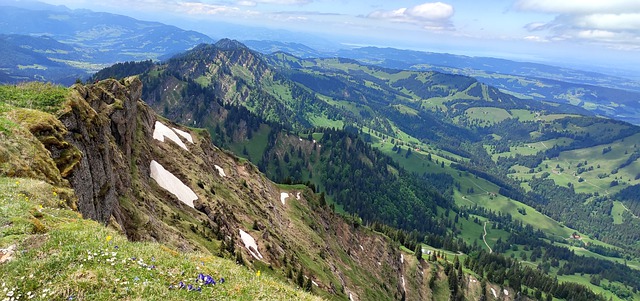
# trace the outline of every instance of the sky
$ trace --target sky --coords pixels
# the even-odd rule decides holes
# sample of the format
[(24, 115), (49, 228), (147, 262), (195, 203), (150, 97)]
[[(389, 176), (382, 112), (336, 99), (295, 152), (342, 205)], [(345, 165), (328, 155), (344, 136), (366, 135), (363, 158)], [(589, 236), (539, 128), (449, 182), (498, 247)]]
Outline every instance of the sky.
[(399, 0), (395, 1), (373, 0), (364, 1), (348, 0), (116, 0), (103, 1), (82, 0), (43, 0), (47, 3), (123, 14), (145, 20), (154, 20), (205, 33), (216, 22), (227, 22), (239, 25), (285, 30), (310, 34), (346, 45), (370, 45), (479, 56), (499, 57), (517, 60), (569, 64), (640, 71), (640, 0), (459, 0), (429, 1)]

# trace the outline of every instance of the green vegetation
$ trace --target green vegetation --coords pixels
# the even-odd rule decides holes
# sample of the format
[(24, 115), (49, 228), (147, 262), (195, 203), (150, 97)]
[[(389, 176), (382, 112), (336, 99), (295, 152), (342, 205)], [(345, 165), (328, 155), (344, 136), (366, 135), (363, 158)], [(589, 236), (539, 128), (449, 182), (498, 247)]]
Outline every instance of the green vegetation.
[(0, 87), (0, 101), (16, 107), (33, 109), (53, 113), (60, 109), (67, 96), (69, 89), (51, 84), (47, 83), (33, 82), (30, 82), (12, 86), (6, 85)]
[[(119, 298), (178, 300), (200, 300), (205, 296), (216, 299), (253, 300), (260, 298), (274, 300), (314, 300), (318, 298), (288, 286), (272, 276), (257, 274), (228, 260), (201, 253), (182, 253), (154, 243), (132, 243), (115, 231), (104, 227), (96, 222), (82, 219), (79, 214), (64, 207), (56, 192), (56, 188), (38, 180), (1, 177), (0, 182), (0, 219), (1, 229), (0, 248), (10, 248), (14, 250), (10, 260), (0, 265), (1, 281), (5, 296), (21, 300), (34, 298), (38, 300), (69, 299), (111, 300)], [(219, 284), (206, 286), (202, 281), (196, 282), (199, 273), (211, 275)], [(201, 288), (201, 292), (179, 288), (179, 282)]]
[[(287, 183), (304, 183), (316, 191), (324, 192), (329, 204), (342, 205), (355, 224), (373, 224), (374, 230), (382, 232), (411, 250), (420, 242), (467, 255), (485, 248), (481, 235), (487, 223), (487, 243), (496, 252), (520, 258), (525, 265), (540, 266), (549, 276), (586, 268), (581, 263), (569, 263), (568, 249), (594, 260), (596, 268), (586, 273), (614, 279), (614, 275), (607, 274), (608, 265), (637, 257), (640, 251), (634, 230), (640, 223), (621, 209), (623, 204), (634, 210), (639, 206), (625, 199), (615, 203), (614, 194), (638, 183), (639, 164), (635, 149), (639, 128), (617, 121), (581, 116), (586, 111), (573, 107), (517, 98), (467, 77), (428, 72), (400, 71), (361, 65), (353, 61), (340, 59), (321, 59), (305, 60), (279, 54), (265, 59), (269, 64), (256, 64), (244, 70), (252, 70), (254, 82), (244, 84), (249, 75), (233, 78), (234, 69), (224, 70), (216, 80), (230, 83), (231, 89), (203, 85), (200, 74), (188, 74), (190, 64), (161, 66), (167, 75), (184, 72), (182, 91), (184, 106), (167, 111), (182, 123), (192, 119), (199, 124), (216, 121), (210, 128), (216, 146), (230, 146), (239, 156), (241, 151), (272, 180)], [(217, 98), (219, 102), (206, 104), (214, 114), (195, 116), (205, 104), (195, 100)], [(241, 52), (228, 63), (241, 64), (260, 61), (245, 59), (255, 54)], [(533, 249), (550, 245), (559, 247), (542, 260)], [(377, 223), (384, 223), (408, 232), (402, 235), (383, 230)], [(206, 88), (200, 95), (190, 88), (189, 77), (199, 79), (198, 86)], [(270, 69), (274, 76), (260, 82), (261, 75), (270, 64), (284, 69)], [(162, 84), (151, 81), (150, 94), (161, 93)], [(250, 114), (241, 115), (235, 105), (248, 108)], [(628, 279), (637, 279), (637, 273), (615, 266), (628, 272)], [(567, 267), (554, 266), (546, 269), (555, 260)], [(270, 131), (266, 134), (260, 124), (269, 124)], [(574, 233), (582, 237), (578, 242), (569, 237)], [(319, 125), (336, 129), (313, 128)], [(162, 99), (158, 109), (166, 105)], [(168, 76), (166, 82), (177, 80)]]

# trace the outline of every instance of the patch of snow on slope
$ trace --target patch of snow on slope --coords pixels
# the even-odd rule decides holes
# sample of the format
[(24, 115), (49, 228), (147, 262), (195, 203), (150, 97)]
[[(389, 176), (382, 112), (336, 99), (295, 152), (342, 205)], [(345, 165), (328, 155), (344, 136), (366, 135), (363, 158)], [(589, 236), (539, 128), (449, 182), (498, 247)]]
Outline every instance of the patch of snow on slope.
[(301, 194), (302, 193), (298, 192), (296, 194), (296, 199), (299, 200), (301, 199)]
[(186, 150), (188, 150), (186, 145), (182, 142), (176, 133), (170, 128), (166, 126), (162, 123), (160, 121), (156, 121), (155, 126), (155, 128), (153, 134), (153, 138), (162, 142), (165, 142), (164, 137), (168, 138), (177, 144), (181, 147)]
[(504, 294), (504, 295), (508, 296), (509, 295), (509, 291), (506, 289), (503, 290)]
[(159, 186), (165, 189), (176, 196), (180, 201), (193, 208), (193, 201), (198, 198), (196, 194), (186, 185), (179, 179), (154, 160), (152, 160), (150, 164), (150, 176), (157, 182)]
[(258, 247), (253, 237), (246, 232), (239, 228), (239, 232), (242, 240), (245, 246), (250, 253), (253, 257), (259, 260), (263, 258), (263, 257), (258, 250)]
[(281, 195), (280, 199), (281, 199), (282, 204), (284, 205), (286, 204), (285, 202), (286, 200), (289, 196), (290, 195), (286, 192), (282, 192)]
[(188, 141), (193, 144), (193, 139), (190, 133), (186, 132), (176, 128), (173, 128), (174, 131), (179, 135), (183, 137)]
[(404, 276), (401, 276), (403, 291), (406, 292), (406, 287), (405, 280)]
[(226, 177), (226, 175), (223, 168), (217, 165), (214, 165), (214, 166), (217, 170), (220, 176), (222, 177)]
[(496, 297), (497, 299), (497, 294), (494, 288), (492, 288), (490, 289), (495, 299)]
[(404, 264), (404, 257), (402, 253), (400, 259), (401, 264)]

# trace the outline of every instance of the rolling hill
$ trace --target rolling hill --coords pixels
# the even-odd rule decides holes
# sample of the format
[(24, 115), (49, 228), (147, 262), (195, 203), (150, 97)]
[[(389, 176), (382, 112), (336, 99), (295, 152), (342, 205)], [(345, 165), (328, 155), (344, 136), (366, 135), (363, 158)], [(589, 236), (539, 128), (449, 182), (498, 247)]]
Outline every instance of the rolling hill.
[[(576, 176), (556, 178), (549, 160), (567, 160), (565, 168), (588, 173), (598, 168), (611, 176), (619, 172), (609, 168), (608, 157), (599, 158), (585, 154), (583, 150), (619, 143), (636, 143), (638, 128), (627, 123), (595, 117), (582, 108), (520, 99), (467, 77), (428, 72), (395, 70), (363, 65), (349, 59), (301, 59), (282, 53), (264, 57), (233, 41), (224, 40), (218, 45), (205, 45), (141, 72), (140, 77), (145, 84), (144, 94), (150, 105), (175, 120), (208, 128), (215, 144), (232, 149), (236, 154), (249, 159), (272, 179), (286, 183), (309, 183), (322, 192), (337, 210), (359, 215), (365, 223), (384, 223), (410, 231), (416, 229), (412, 216), (385, 193), (389, 191), (385, 185), (362, 185), (360, 181), (377, 183), (368, 177), (374, 175), (395, 174), (404, 187), (390, 189), (411, 191), (421, 200), (435, 198), (417, 194), (410, 184), (414, 181), (443, 197), (430, 212), (438, 214), (431, 225), (418, 232), (419, 241), (428, 245), (465, 253), (477, 247), (489, 251), (489, 247), (509, 256), (524, 257), (547, 273), (566, 279), (586, 269), (582, 257), (597, 261), (584, 277), (608, 277), (616, 286), (590, 285), (594, 289), (615, 298), (624, 298), (625, 284), (631, 290), (637, 270), (634, 225), (638, 222), (612, 194), (636, 183), (630, 176), (624, 185), (619, 181), (622, 174), (613, 176), (619, 183), (603, 194), (600, 184)], [(628, 277), (621, 278), (607, 274), (605, 266), (631, 262)], [(486, 244), (482, 238), (484, 220), (492, 226), (493, 236)], [(636, 162), (632, 150), (615, 152), (627, 157), (619, 163)], [(358, 187), (374, 187), (375, 195), (363, 193)], [(555, 251), (542, 251), (544, 259), (530, 248)], [(562, 158), (574, 152), (572, 161)], [(313, 143), (301, 148), (298, 142)], [(116, 65), (110, 74), (118, 74)], [(535, 240), (522, 240), (523, 235)], [(336, 133), (332, 127), (345, 131)]]

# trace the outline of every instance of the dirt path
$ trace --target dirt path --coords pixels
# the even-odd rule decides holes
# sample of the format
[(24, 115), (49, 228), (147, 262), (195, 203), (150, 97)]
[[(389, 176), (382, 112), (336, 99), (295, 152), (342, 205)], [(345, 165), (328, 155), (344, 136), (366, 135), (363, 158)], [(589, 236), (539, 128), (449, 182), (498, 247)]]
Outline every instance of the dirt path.
[(632, 212), (628, 209), (624, 203), (620, 202), (620, 203), (624, 209), (632, 215), (632, 217), (638, 219), (639, 217), (637, 216)]
[(489, 249), (490, 253), (492, 253), (492, 248), (490, 247), (486, 241), (486, 237), (487, 233), (486, 229), (487, 221), (485, 221), (484, 224), (484, 229), (483, 240), (485, 244)]

